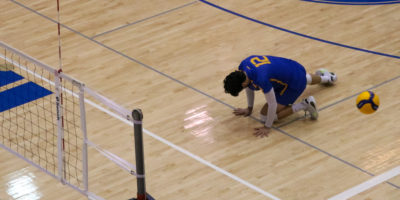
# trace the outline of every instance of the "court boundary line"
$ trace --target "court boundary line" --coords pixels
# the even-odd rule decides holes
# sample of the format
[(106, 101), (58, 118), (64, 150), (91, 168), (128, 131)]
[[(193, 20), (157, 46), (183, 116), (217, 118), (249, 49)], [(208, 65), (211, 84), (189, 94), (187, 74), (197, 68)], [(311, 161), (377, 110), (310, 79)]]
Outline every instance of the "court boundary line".
[[(81, 33), (63, 24), (61, 24), (61, 26), (87, 39), (107, 49), (140, 65), (170, 79), (171, 80), (176, 82), (201, 94), (222, 104), (232, 109), (236, 108), (210, 95), (181, 81), (176, 79), (169, 75), (157, 70), (156, 69), (137, 60), (129, 56), (110, 47)], [(338, 157), (331, 157), (332, 154), (328, 154), (324, 153), (327, 151), (320, 151), (319, 148), (302, 140), (299, 138), (296, 139), (296, 137), (289, 134), (278, 128), (275, 127), (273, 128), (277, 130), (283, 134), (295, 139), (308, 146), (328, 156), (337, 160)], [(54, 22), (52, 23), (56, 23), (58, 22), (54, 20), (49, 17), (44, 15), (33, 9), (26, 6), (25, 5), (14, 0), (9, 0), (12, 2), (48, 20)], [(388, 182), (388, 183), (396, 188), (400, 189), (400, 187), (392, 183)], [(261, 121), (260, 120), (254, 117), (251, 117), (257, 121)], [(343, 163), (347, 165), (348, 162)], [(362, 168), (355, 168), (360, 170)], [(369, 172), (366, 174), (371, 175)], [(363, 173), (366, 170), (362, 170)], [(202, 1), (204, 0), (200, 0), (198, 1)], [(380, 56), (384, 56), (386, 55), (382, 55)], [(353, 167), (353, 165), (349, 166)], [(376, 54), (379, 55), (381, 54)], [(343, 160), (338, 160), (341, 161)]]
[(115, 31), (120, 30), (129, 26), (137, 24), (159, 16), (161, 16), (165, 14), (167, 14), (185, 7), (189, 6), (193, 4), (198, 3), (198, 0), (191, 2), (168, 10), (162, 12), (149, 17), (144, 18), (136, 21), (134, 22), (119, 26), (119, 27), (104, 32), (91, 37), (91, 39), (102, 36)]
[(381, 174), (374, 177), (362, 183), (351, 188), (328, 199), (329, 200), (344, 200), (350, 198), (367, 190), (388, 180), (400, 174), (400, 166), (398, 166), (394, 168)]
[(348, 45), (342, 44), (335, 42), (330, 41), (315, 37), (286, 29), (258, 20), (252, 18), (238, 13), (227, 9), (212, 3), (205, 0), (198, 0), (210, 6), (218, 9), (225, 12), (256, 23), (275, 29), (295, 35), (305, 38), (336, 46), (350, 49), (367, 53), (369, 53), (392, 58), (400, 59), (400, 56), (393, 55), (379, 52), (361, 48), (355, 47)]
[(328, 1), (320, 0), (300, 0), (302, 1), (315, 3), (326, 4), (344, 5), (364, 6), (375, 5), (380, 5), (395, 4), (399, 4), (400, 2), (400, 1), (390, 1), (382, 2), (378, 3), (377, 1), (373, 3), (369, 3), (363, 2), (364, 3), (349, 2), (351, 3), (341, 2)]

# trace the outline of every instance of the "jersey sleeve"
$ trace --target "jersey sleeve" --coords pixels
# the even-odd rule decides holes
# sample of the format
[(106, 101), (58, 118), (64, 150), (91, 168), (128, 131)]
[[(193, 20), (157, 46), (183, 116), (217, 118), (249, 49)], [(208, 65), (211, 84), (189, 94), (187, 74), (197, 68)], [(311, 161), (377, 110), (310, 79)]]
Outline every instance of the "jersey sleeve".
[(277, 104), (274, 91), (272, 88), (269, 92), (268, 90), (264, 95), (265, 95), (265, 98), (268, 104), (268, 111), (266, 120), (264, 125), (267, 127), (271, 128), (274, 121), (276, 117), (277, 105)]
[(246, 64), (246, 60), (243, 60), (238, 67), (238, 70), (245, 71)]
[(254, 92), (255, 91), (247, 87), (246, 89), (246, 93), (248, 105), (248, 107), (253, 107), (254, 105), (254, 95), (255, 97)]

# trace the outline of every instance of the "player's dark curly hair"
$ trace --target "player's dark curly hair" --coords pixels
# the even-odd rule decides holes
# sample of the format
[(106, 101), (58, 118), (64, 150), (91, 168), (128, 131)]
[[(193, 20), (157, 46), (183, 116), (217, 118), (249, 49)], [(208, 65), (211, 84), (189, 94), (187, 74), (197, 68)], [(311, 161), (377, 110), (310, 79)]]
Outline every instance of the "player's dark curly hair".
[(223, 82), (224, 84), (225, 93), (228, 93), (232, 95), (233, 96), (238, 96), (239, 92), (243, 89), (242, 83), (246, 80), (246, 76), (244, 72), (242, 71), (236, 71), (231, 73), (227, 76), (226, 77)]

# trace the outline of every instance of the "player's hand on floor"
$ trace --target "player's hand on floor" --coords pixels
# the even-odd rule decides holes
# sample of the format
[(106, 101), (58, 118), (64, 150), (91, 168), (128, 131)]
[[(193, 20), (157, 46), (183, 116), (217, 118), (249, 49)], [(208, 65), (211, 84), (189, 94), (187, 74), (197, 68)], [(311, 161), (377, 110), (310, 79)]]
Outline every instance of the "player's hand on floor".
[(270, 128), (263, 126), (264, 127), (255, 128), (255, 133), (253, 134), (257, 137), (261, 137), (261, 138), (265, 137), (269, 137), (268, 136), (270, 132)]
[(233, 113), (237, 116), (241, 116), (241, 115), (245, 116), (249, 116), (251, 114), (251, 110), (248, 108), (237, 108), (235, 109), (234, 109)]

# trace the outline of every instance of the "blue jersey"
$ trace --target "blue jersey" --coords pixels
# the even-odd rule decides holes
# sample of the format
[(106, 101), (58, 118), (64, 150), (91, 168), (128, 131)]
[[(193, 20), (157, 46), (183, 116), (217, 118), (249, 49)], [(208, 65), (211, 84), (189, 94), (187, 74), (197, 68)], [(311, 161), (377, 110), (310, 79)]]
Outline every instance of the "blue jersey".
[(277, 98), (277, 102), (284, 105), (292, 104), (301, 94), (304, 90), (306, 85), (306, 73), (304, 67), (295, 61), (289, 59), (278, 57), (271, 56), (267, 56), (253, 55), (243, 60), (239, 66), (239, 70), (244, 71), (248, 77), (251, 81), (249, 88), (253, 90), (257, 90), (261, 89), (265, 93), (269, 92), (273, 88)]

